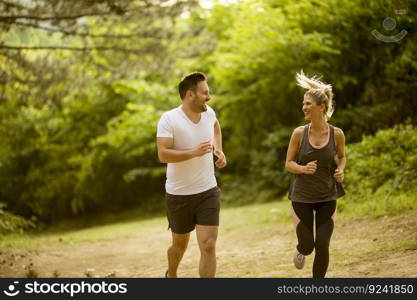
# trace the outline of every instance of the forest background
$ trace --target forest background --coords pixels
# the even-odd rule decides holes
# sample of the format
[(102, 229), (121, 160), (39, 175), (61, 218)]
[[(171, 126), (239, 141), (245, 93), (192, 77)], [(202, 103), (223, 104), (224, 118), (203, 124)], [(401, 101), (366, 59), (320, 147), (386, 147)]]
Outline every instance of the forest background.
[(144, 214), (164, 212), (165, 165), (158, 161), (156, 151), (156, 125), (163, 112), (181, 104), (176, 86), (183, 75), (198, 70), (207, 74), (213, 96), (210, 104), (215, 110), (222, 126), (224, 150), (228, 159), (228, 167), (215, 173), (223, 192), (223, 206), (236, 206), (286, 199), (291, 175), (283, 169), (287, 147), (293, 128), (305, 123), (301, 110), (303, 91), (295, 82), (295, 74), (301, 70), (310, 75), (317, 74), (334, 88), (336, 109), (330, 123), (344, 130), (347, 144), (346, 195), (339, 203), (339, 213), (378, 216), (405, 212), (416, 208), (417, 178), (417, 26), (415, 18), (417, 1), (357, 0), (266, 0), (228, 1), (150, 0), (49, 0), (37, 1), (0, 0), (0, 235), (44, 228), (64, 220), (118, 213), (139, 208)]

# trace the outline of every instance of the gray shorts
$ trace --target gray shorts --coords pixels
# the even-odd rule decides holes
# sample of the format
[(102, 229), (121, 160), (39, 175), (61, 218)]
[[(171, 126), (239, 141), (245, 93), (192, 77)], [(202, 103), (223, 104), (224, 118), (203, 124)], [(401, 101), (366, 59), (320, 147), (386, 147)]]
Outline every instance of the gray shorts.
[(221, 193), (219, 188), (217, 186), (201, 193), (190, 195), (174, 195), (166, 193), (166, 205), (169, 228), (175, 233), (182, 234), (190, 232), (194, 229), (196, 224), (201, 225), (219, 226), (220, 197)]

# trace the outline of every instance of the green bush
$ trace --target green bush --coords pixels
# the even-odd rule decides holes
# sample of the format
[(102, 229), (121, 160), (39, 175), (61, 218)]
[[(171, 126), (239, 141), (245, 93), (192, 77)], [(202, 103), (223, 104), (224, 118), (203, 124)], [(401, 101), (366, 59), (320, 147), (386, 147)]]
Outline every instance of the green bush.
[[(365, 136), (360, 143), (347, 145), (347, 161), (344, 184), (347, 194), (338, 201), (338, 212), (347, 215), (368, 215), (372, 217), (377, 217), (389, 214), (395, 215), (417, 208), (417, 147), (417, 129), (410, 125), (399, 125), (391, 129), (381, 130), (374, 136)], [(270, 139), (264, 142), (265, 151), (251, 154), (253, 158), (252, 168), (255, 172), (248, 176), (222, 175), (220, 181), (223, 191), (222, 200), (225, 205), (241, 205), (251, 203), (273, 201), (288, 190), (289, 184), (285, 173), (290, 176), (288, 172), (283, 171), (277, 160), (279, 153), (273, 146), (275, 140), (279, 139), (277, 134), (271, 134)], [(287, 200), (286, 196), (281, 198)]]
[(275, 195), (273, 189), (264, 189), (262, 182), (258, 181), (257, 178), (232, 175), (222, 175), (219, 183), (222, 191), (221, 201), (223, 206), (237, 206), (249, 204), (254, 203), (261, 203), (270, 201), (275, 200)]
[(76, 97), (71, 95), (62, 100), (63, 106), (59, 109), (49, 105), (37, 106), (33, 105), (19, 106), (11, 102), (0, 105), (0, 200), (6, 203), (9, 212), (28, 218), (35, 216), (42, 222), (54, 222), (79, 215), (121, 210), (146, 204), (147, 198), (154, 195), (162, 188), (165, 177), (165, 167), (157, 161), (155, 139), (157, 122), (162, 111), (173, 105), (169, 101), (174, 98), (168, 95), (168, 88), (158, 84), (148, 84), (143, 81), (132, 81), (121, 80), (95, 86)]
[(417, 129), (409, 125), (399, 125), (394, 128), (380, 131), (374, 136), (367, 136), (359, 143), (347, 147), (347, 160), (345, 186), (348, 194), (339, 201), (339, 210), (348, 213), (363, 213), (375, 216), (400, 213), (416, 207), (417, 201), (416, 193), (417, 189)]
[(379, 131), (375, 136), (368, 137), (364, 137), (361, 142), (348, 147), (347, 155), (349, 160), (346, 170), (347, 175), (346, 186), (350, 189), (355, 190), (360, 189), (374, 192), (388, 181), (392, 181), (395, 190), (404, 192), (408, 188), (417, 184), (417, 130), (410, 125), (400, 125), (391, 129)]
[(3, 235), (14, 233), (21, 233), (24, 231), (28, 230), (33, 229), (37, 226), (35, 224), (32, 220), (28, 220), (20, 216), (18, 216), (4, 210), (5, 205), (2, 203), (0, 203), (0, 236)]

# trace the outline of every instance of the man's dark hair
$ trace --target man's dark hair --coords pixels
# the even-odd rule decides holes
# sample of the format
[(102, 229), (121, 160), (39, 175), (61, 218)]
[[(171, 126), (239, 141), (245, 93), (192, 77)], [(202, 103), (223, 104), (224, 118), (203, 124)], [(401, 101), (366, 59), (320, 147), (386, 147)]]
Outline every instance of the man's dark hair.
[(196, 89), (198, 82), (207, 80), (207, 77), (201, 72), (194, 72), (190, 74), (189, 74), (182, 79), (178, 86), (178, 88), (181, 99), (184, 99), (188, 90), (193, 90), (191, 91), (196, 92)]

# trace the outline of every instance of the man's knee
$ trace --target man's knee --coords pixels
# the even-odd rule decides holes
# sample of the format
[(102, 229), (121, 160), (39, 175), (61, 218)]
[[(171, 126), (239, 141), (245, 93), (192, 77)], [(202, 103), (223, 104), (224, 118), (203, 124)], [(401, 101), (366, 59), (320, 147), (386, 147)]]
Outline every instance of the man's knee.
[(202, 252), (207, 253), (213, 253), (215, 252), (216, 244), (216, 239), (214, 238), (208, 238), (204, 240), (200, 243), (200, 248)]
[(174, 241), (170, 248), (171, 251), (179, 254), (183, 254), (186, 250), (187, 249), (188, 241), (187, 242), (183, 241)]

